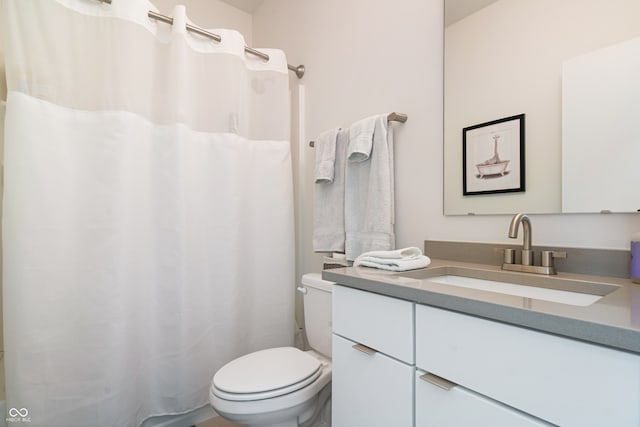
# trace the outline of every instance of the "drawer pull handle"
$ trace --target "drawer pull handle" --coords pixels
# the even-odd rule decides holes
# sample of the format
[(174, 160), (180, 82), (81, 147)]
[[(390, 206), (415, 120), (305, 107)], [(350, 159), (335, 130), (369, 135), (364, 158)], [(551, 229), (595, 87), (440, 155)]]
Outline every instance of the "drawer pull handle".
[(362, 344), (356, 344), (351, 347), (353, 348), (368, 355), (373, 355), (377, 353), (378, 352), (374, 349), (366, 346)]
[(458, 385), (454, 383), (436, 375), (430, 373), (426, 373), (418, 377), (422, 380), (437, 386), (447, 391)]

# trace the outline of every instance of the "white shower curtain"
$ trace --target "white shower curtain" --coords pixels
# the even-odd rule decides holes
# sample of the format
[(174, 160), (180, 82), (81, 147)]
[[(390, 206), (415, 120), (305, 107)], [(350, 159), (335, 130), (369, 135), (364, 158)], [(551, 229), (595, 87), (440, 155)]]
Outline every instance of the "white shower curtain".
[(208, 404), (208, 389), (215, 370), (238, 355), (261, 348), (293, 344), (294, 257), (292, 186), (289, 139), (289, 98), (286, 60), (280, 51), (268, 50), (269, 62), (244, 55), (244, 39), (234, 31), (210, 30), (222, 36), (221, 44), (185, 31), (185, 8), (176, 6), (173, 26), (147, 19), (147, 10), (158, 10), (146, 0), (116, 0), (110, 5), (93, 0), (2, 0), (8, 95), (5, 126), (4, 271), (4, 312), (7, 408), (26, 409), (31, 426), (62, 427), (136, 426), (152, 415), (181, 413)]

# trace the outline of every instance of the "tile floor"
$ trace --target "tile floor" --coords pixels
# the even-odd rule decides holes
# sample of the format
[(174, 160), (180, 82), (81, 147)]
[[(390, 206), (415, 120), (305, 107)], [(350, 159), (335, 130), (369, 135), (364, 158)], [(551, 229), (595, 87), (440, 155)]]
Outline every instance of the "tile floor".
[(204, 422), (199, 424), (195, 427), (241, 427), (245, 425), (243, 425), (230, 422), (221, 417), (217, 417)]

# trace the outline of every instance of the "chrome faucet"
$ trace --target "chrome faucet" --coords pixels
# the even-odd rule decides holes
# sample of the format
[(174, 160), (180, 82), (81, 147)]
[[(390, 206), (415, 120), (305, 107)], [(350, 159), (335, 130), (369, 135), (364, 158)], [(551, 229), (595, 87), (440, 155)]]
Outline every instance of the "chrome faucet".
[(541, 265), (534, 265), (534, 252), (532, 249), (532, 228), (530, 218), (525, 214), (521, 213), (517, 213), (511, 221), (509, 228), (508, 236), (514, 239), (518, 237), (518, 231), (521, 223), (523, 230), (523, 248), (521, 251), (521, 264), (515, 262), (515, 249), (503, 249), (504, 253), (504, 262), (501, 269), (505, 270), (534, 273), (550, 275), (557, 274), (553, 262), (553, 258), (567, 258), (566, 252), (543, 250), (541, 253)]
[(522, 223), (523, 231), (524, 232), (523, 239), (522, 259), (521, 264), (524, 265), (533, 265), (532, 238), (531, 234), (532, 232), (531, 222), (528, 216), (522, 213), (517, 213), (513, 218), (510, 224), (508, 236), (514, 239), (518, 237), (518, 232), (520, 224)]

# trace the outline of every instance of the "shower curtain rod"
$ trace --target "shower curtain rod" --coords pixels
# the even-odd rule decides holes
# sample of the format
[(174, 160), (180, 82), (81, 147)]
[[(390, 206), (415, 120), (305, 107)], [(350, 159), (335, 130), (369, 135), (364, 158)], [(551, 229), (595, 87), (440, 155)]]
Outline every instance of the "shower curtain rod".
[[(408, 115), (403, 113), (392, 112), (387, 116), (387, 120), (390, 121), (394, 121), (402, 123), (406, 122), (408, 118)], [(314, 147), (315, 143), (315, 141), (310, 141), (309, 144), (310, 147)]]
[[(187, 23), (185, 28), (189, 31), (212, 39), (220, 43), (222, 39), (220, 35), (212, 33), (201, 28), (191, 25)], [(172, 25), (173, 23), (173, 18), (153, 11), (148, 11), (148, 17)], [(305, 69), (304, 65), (292, 66), (294, 65), (287, 64), (287, 68), (295, 73), (300, 80), (305, 74)], [(244, 47), (245, 52), (257, 56), (266, 61), (269, 61), (269, 55), (247, 46)], [(111, 4), (113, 0), (98, 0), (101, 2)]]

